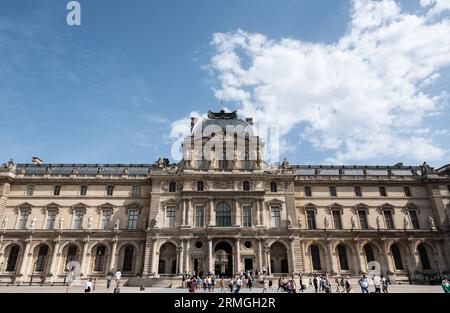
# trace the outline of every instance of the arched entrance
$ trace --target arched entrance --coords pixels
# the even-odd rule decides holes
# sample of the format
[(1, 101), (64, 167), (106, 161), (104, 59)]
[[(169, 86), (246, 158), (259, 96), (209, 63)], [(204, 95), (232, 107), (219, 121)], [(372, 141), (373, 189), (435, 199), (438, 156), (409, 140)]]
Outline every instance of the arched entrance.
[(287, 249), (284, 245), (279, 242), (275, 242), (270, 248), (271, 268), (272, 273), (281, 274), (285, 274), (289, 273), (287, 253)]
[(233, 258), (232, 247), (229, 243), (225, 242), (221, 242), (216, 245), (214, 252), (214, 265), (215, 263), (214, 271), (216, 276), (232, 277), (233, 273)]
[(176, 247), (173, 243), (169, 242), (166, 242), (161, 246), (159, 255), (158, 272), (160, 274), (176, 274), (177, 262), (177, 256)]

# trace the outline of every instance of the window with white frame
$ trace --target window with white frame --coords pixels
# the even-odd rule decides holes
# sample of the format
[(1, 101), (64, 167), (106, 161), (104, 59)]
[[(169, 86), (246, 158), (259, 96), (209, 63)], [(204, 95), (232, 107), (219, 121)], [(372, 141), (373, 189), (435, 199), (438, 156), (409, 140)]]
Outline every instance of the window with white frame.
[(34, 187), (35, 186), (31, 185), (27, 187), (26, 195), (29, 197), (33, 196), (34, 192)]
[(112, 209), (110, 208), (103, 208), (102, 211), (102, 223), (101, 228), (105, 230), (109, 228), (110, 223), (112, 214)]
[(204, 227), (204, 219), (205, 209), (206, 208), (198, 206), (200, 207), (196, 207), (195, 214), (195, 226), (198, 227)]
[(359, 208), (357, 211), (360, 224), (360, 229), (364, 229), (365, 230), (369, 229), (367, 215), (367, 210), (364, 208)]
[(308, 229), (313, 230), (317, 229), (316, 223), (315, 212), (314, 208), (310, 209), (306, 209), (306, 213), (307, 223)]
[(391, 209), (384, 209), (383, 212), (385, 220), (387, 230), (388, 229), (394, 229), (393, 213)]
[(19, 221), (18, 228), (21, 229), (25, 229), (27, 228), (27, 224), (28, 218), (30, 212), (30, 208), (26, 207), (27, 208), (21, 208), (19, 212)]
[(280, 207), (278, 206), (272, 206), (271, 208), (272, 220), (271, 218), (272, 223), (272, 227), (276, 228), (280, 227), (281, 223), (281, 216)]
[(175, 225), (175, 207), (171, 206), (169, 206), (168, 208), (167, 206), (166, 213), (167, 227), (174, 227)]
[(246, 227), (252, 227), (252, 207), (250, 206), (244, 206), (243, 209), (243, 226)]
[(46, 229), (54, 229), (54, 226), (56, 218), (58, 212), (56, 208), (48, 208), (47, 213)]
[(341, 210), (337, 209), (333, 209), (335, 210), (332, 210), (332, 215), (333, 219), (334, 229), (338, 230), (342, 230), (343, 229), (342, 222), (341, 214)]
[(138, 213), (138, 209), (131, 209), (129, 210), (128, 223), (128, 229), (133, 230), (133, 229), (137, 229)]
[(81, 229), (82, 227), (84, 215), (84, 208), (75, 208), (74, 211), (74, 215), (73, 228), (76, 229)]
[(136, 198), (140, 196), (140, 186), (133, 186), (132, 189), (132, 197)]

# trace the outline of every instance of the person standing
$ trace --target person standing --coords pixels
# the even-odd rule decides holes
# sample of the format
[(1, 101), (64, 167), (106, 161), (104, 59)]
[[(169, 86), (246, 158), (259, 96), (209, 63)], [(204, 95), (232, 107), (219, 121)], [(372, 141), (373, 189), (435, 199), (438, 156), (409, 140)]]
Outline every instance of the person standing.
[(268, 287), (268, 281), (265, 279), (264, 278), (263, 285), (263, 293), (267, 293)]
[(273, 282), (271, 278), (269, 281), (269, 290), (272, 290), (273, 286)]
[(382, 289), (383, 293), (388, 293), (388, 280), (382, 275), (381, 274), (381, 279)]
[(240, 277), (238, 277), (236, 281), (236, 286), (235, 293), (239, 293), (242, 285), (242, 281)]
[(248, 281), (249, 290), (252, 291), (253, 282), (251, 276), (250, 278), (249, 276)]
[(196, 279), (193, 275), (189, 283), (189, 292), (191, 293), (195, 293), (196, 291), (197, 284)]
[(85, 293), (89, 293), (91, 292), (93, 287), (92, 282), (91, 278), (90, 280), (89, 278), (85, 285)]
[(120, 283), (122, 274), (118, 268), (115, 274), (115, 278), (116, 286), (117, 291), (118, 291), (120, 287)]
[(229, 290), (230, 288), (230, 293), (233, 293), (234, 282), (232, 278), (230, 278), (228, 282)]
[(364, 275), (360, 278), (359, 283), (359, 284), (361, 288), (362, 293), (369, 293), (368, 286), (368, 281), (366, 277), (366, 275)]
[(224, 278), (222, 277), (219, 284), (220, 284), (221, 292), (222, 293), (226, 292), (224, 291), (224, 287), (225, 281), (224, 283)]
[(72, 266), (72, 267), (68, 274), (66, 278), (67, 288), (66, 287), (66, 292), (67, 294), (72, 285), (75, 279), (75, 266)]
[(442, 282), (442, 288), (445, 294), (446, 292), (446, 294), (450, 293), (450, 283), (448, 279), (448, 276), (444, 276)]
[(109, 293), (112, 279), (110, 278), (112, 277), (108, 276), (107, 277), (106, 283), (107, 293)]
[(347, 276), (344, 282), (346, 293), (351, 293), (352, 289), (352, 287), (350, 282), (350, 278)]
[(336, 286), (336, 293), (340, 293), (340, 282), (338, 278), (336, 276), (335, 280)]
[(375, 293), (381, 293), (381, 278), (379, 276), (375, 275), (373, 278), (373, 281), (375, 289)]

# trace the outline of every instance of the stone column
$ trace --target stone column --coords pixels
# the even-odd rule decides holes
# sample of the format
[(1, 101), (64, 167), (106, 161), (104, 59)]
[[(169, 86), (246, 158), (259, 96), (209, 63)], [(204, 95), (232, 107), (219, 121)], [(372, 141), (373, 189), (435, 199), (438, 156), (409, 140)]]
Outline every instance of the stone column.
[(262, 243), (262, 239), (258, 238), (258, 263), (259, 271), (262, 272), (263, 263), (263, 256), (262, 258), (263, 252)]
[(235, 209), (234, 222), (234, 226), (240, 226), (240, 207), (239, 202), (237, 197), (234, 198), (235, 202)]
[(384, 240), (382, 240), (382, 253), (385, 258), (385, 267), (383, 272), (386, 274), (390, 271), (393, 272), (393, 266), (391, 263), (390, 253), (389, 252), (387, 246), (387, 242)]
[(144, 257), (143, 272), (143, 276), (148, 276), (151, 270), (150, 260), (151, 256), (151, 244), (147, 241), (144, 245)]
[(52, 259), (50, 267), (50, 273), (54, 275), (51, 278), (51, 282), (52, 282), (57, 278), (57, 274), (58, 256), (58, 252), (60, 245), (60, 240), (59, 236), (54, 240), (55, 244), (54, 245)]
[(88, 274), (87, 271), (87, 264), (88, 260), (87, 255), (88, 251), (89, 239), (84, 239), (83, 242), (82, 258), (81, 263), (81, 272), (85, 278)]
[(189, 272), (190, 270), (190, 257), (189, 253), (190, 247), (190, 241), (188, 238), (185, 242), (184, 256), (185, 256), (184, 268), (184, 272)]
[(32, 242), (31, 238), (25, 240), (26, 244), (24, 250), (22, 258), (22, 262), (20, 267), (19, 274), (22, 274), (21, 279), (22, 282), (26, 277), (28, 273), (27, 272), (28, 264), (30, 260), (30, 256), (29, 255)]
[(157, 252), (157, 240), (158, 239), (154, 238), (152, 240), (152, 248), (151, 265), (151, 272), (155, 274), (156, 275), (158, 274), (158, 270), (157, 265), (158, 267)]
[(214, 226), (215, 224), (214, 204), (214, 200), (211, 196), (211, 198), (209, 198), (209, 211), (208, 226)]
[(184, 225), (187, 226), (192, 226), (191, 222), (190, 224), (190, 219), (191, 209), (192, 203), (191, 198), (187, 198), (187, 202), (186, 211), (185, 221)]
[(290, 256), (291, 262), (290, 260), (291, 265), (290, 267), (291, 271), (289, 272), (293, 273), (297, 272), (295, 261), (294, 244), (294, 238), (289, 238), (289, 246)]
[[(408, 240), (411, 256), (411, 263), (410, 261), (411, 266), (410, 270), (412, 276), (416, 276), (414, 272), (419, 268), (418, 257), (414, 248), (414, 241), (415, 240), (411, 239), (409, 240)], [(433, 267), (435, 265), (433, 264), (429, 264)]]
[(305, 273), (307, 272), (306, 265), (306, 258), (305, 254), (306, 254), (305, 248), (305, 244), (304, 240), (300, 240), (301, 252), (302, 268), (302, 272)]
[(184, 198), (182, 200), (182, 207), (181, 222), (181, 226), (183, 226), (187, 223), (185, 223), (186, 211), (186, 204), (187, 200), (188, 199)]
[(362, 265), (361, 254), (359, 248), (359, 242), (355, 240), (353, 244), (353, 248), (355, 251), (355, 259), (354, 257), (355, 263), (355, 274), (359, 276), (359, 272), (363, 270)]
[(176, 248), (177, 255), (176, 262), (177, 267), (176, 270), (177, 273), (175, 274), (179, 275), (182, 273), (183, 265), (183, 250), (184, 250), (182, 246), (183, 246), (183, 241), (181, 241), (179, 246), (177, 247)]
[(260, 210), (260, 222), (262, 226), (265, 226), (265, 221), (264, 214), (265, 216), (264, 211), (265, 211), (264, 198), (259, 198), (258, 201), (260, 201), (260, 206), (259, 204)]
[(329, 258), (329, 271), (337, 273), (337, 269), (335, 257), (334, 252), (333, 254), (332, 242), (333, 241), (329, 240), (327, 242), (327, 247)]
[(241, 271), (241, 265), (240, 242), (240, 237), (235, 237), (235, 249), (236, 265), (236, 269), (235, 273), (240, 273)]
[(270, 248), (267, 248), (266, 251), (266, 257), (267, 273), (270, 275), (272, 275), (271, 261), (270, 252)]
[(116, 260), (117, 240), (118, 242), (117, 238), (113, 238), (112, 240), (113, 246), (112, 244), (112, 249), (110, 261), (110, 267), (109, 265), (110, 271), (116, 270), (117, 268)]
[(210, 237), (208, 237), (208, 271), (213, 271), (214, 269), (213, 251), (212, 238)]
[(260, 221), (260, 204), (258, 200), (256, 200), (255, 203), (255, 211), (254, 209), (255, 215), (254, 213), (255, 218), (256, 226), (261, 226)]

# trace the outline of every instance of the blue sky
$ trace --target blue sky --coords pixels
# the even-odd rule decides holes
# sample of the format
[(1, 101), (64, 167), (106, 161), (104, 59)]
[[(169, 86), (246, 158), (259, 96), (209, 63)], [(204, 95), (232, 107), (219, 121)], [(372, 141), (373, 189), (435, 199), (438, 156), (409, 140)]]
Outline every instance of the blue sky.
[[(170, 150), (173, 140), (169, 136), (174, 122), (183, 120), (193, 111), (201, 113), (221, 109), (217, 91), (226, 84), (219, 76), (225, 72), (214, 65), (213, 58), (221, 55), (218, 51), (220, 44), (212, 42), (214, 34), (221, 33), (237, 34), (240, 29), (247, 35), (262, 34), (276, 43), (284, 39), (324, 46), (336, 44), (348, 31), (353, 1), (305, 0), (245, 0), (147, 1), (81, 0), (81, 26), (67, 26), (66, 21), (66, 1), (42, 0), (3, 0), (0, 5), (0, 118), (1, 139), (0, 160), (6, 161), (12, 158), (18, 162), (29, 162), (34, 154), (51, 163), (152, 163), (159, 157), (170, 157)], [(342, 147), (328, 148), (323, 138), (327, 133), (307, 133), (306, 129), (311, 126), (310, 120), (295, 120), (286, 132), (283, 153), (293, 163), (303, 164), (332, 162)], [(448, 130), (449, 109), (446, 100), (438, 100), (440, 109), (423, 112), (431, 117), (415, 125), (433, 132), (432, 147), (440, 149), (430, 156), (432, 165), (438, 166), (448, 162), (449, 137)], [(366, 156), (337, 158), (341, 163), (360, 164), (392, 164), (402, 161), (415, 164), (423, 162), (428, 148), (425, 144), (424, 154), (408, 158), (408, 150), (386, 154), (368, 151)], [(440, 76), (433, 85), (425, 88), (432, 96), (437, 96), (448, 89), (449, 76), (448, 63), (442, 62), (437, 67)], [(226, 95), (224, 105), (231, 109), (249, 112), (249, 103)], [(426, 8), (421, 8), (418, 1), (397, 1), (404, 11), (414, 14), (425, 14)], [(259, 113), (264, 114), (264, 103), (259, 103)], [(448, 19), (445, 11), (436, 21)], [(424, 141), (417, 140), (410, 143), (420, 145)]]

